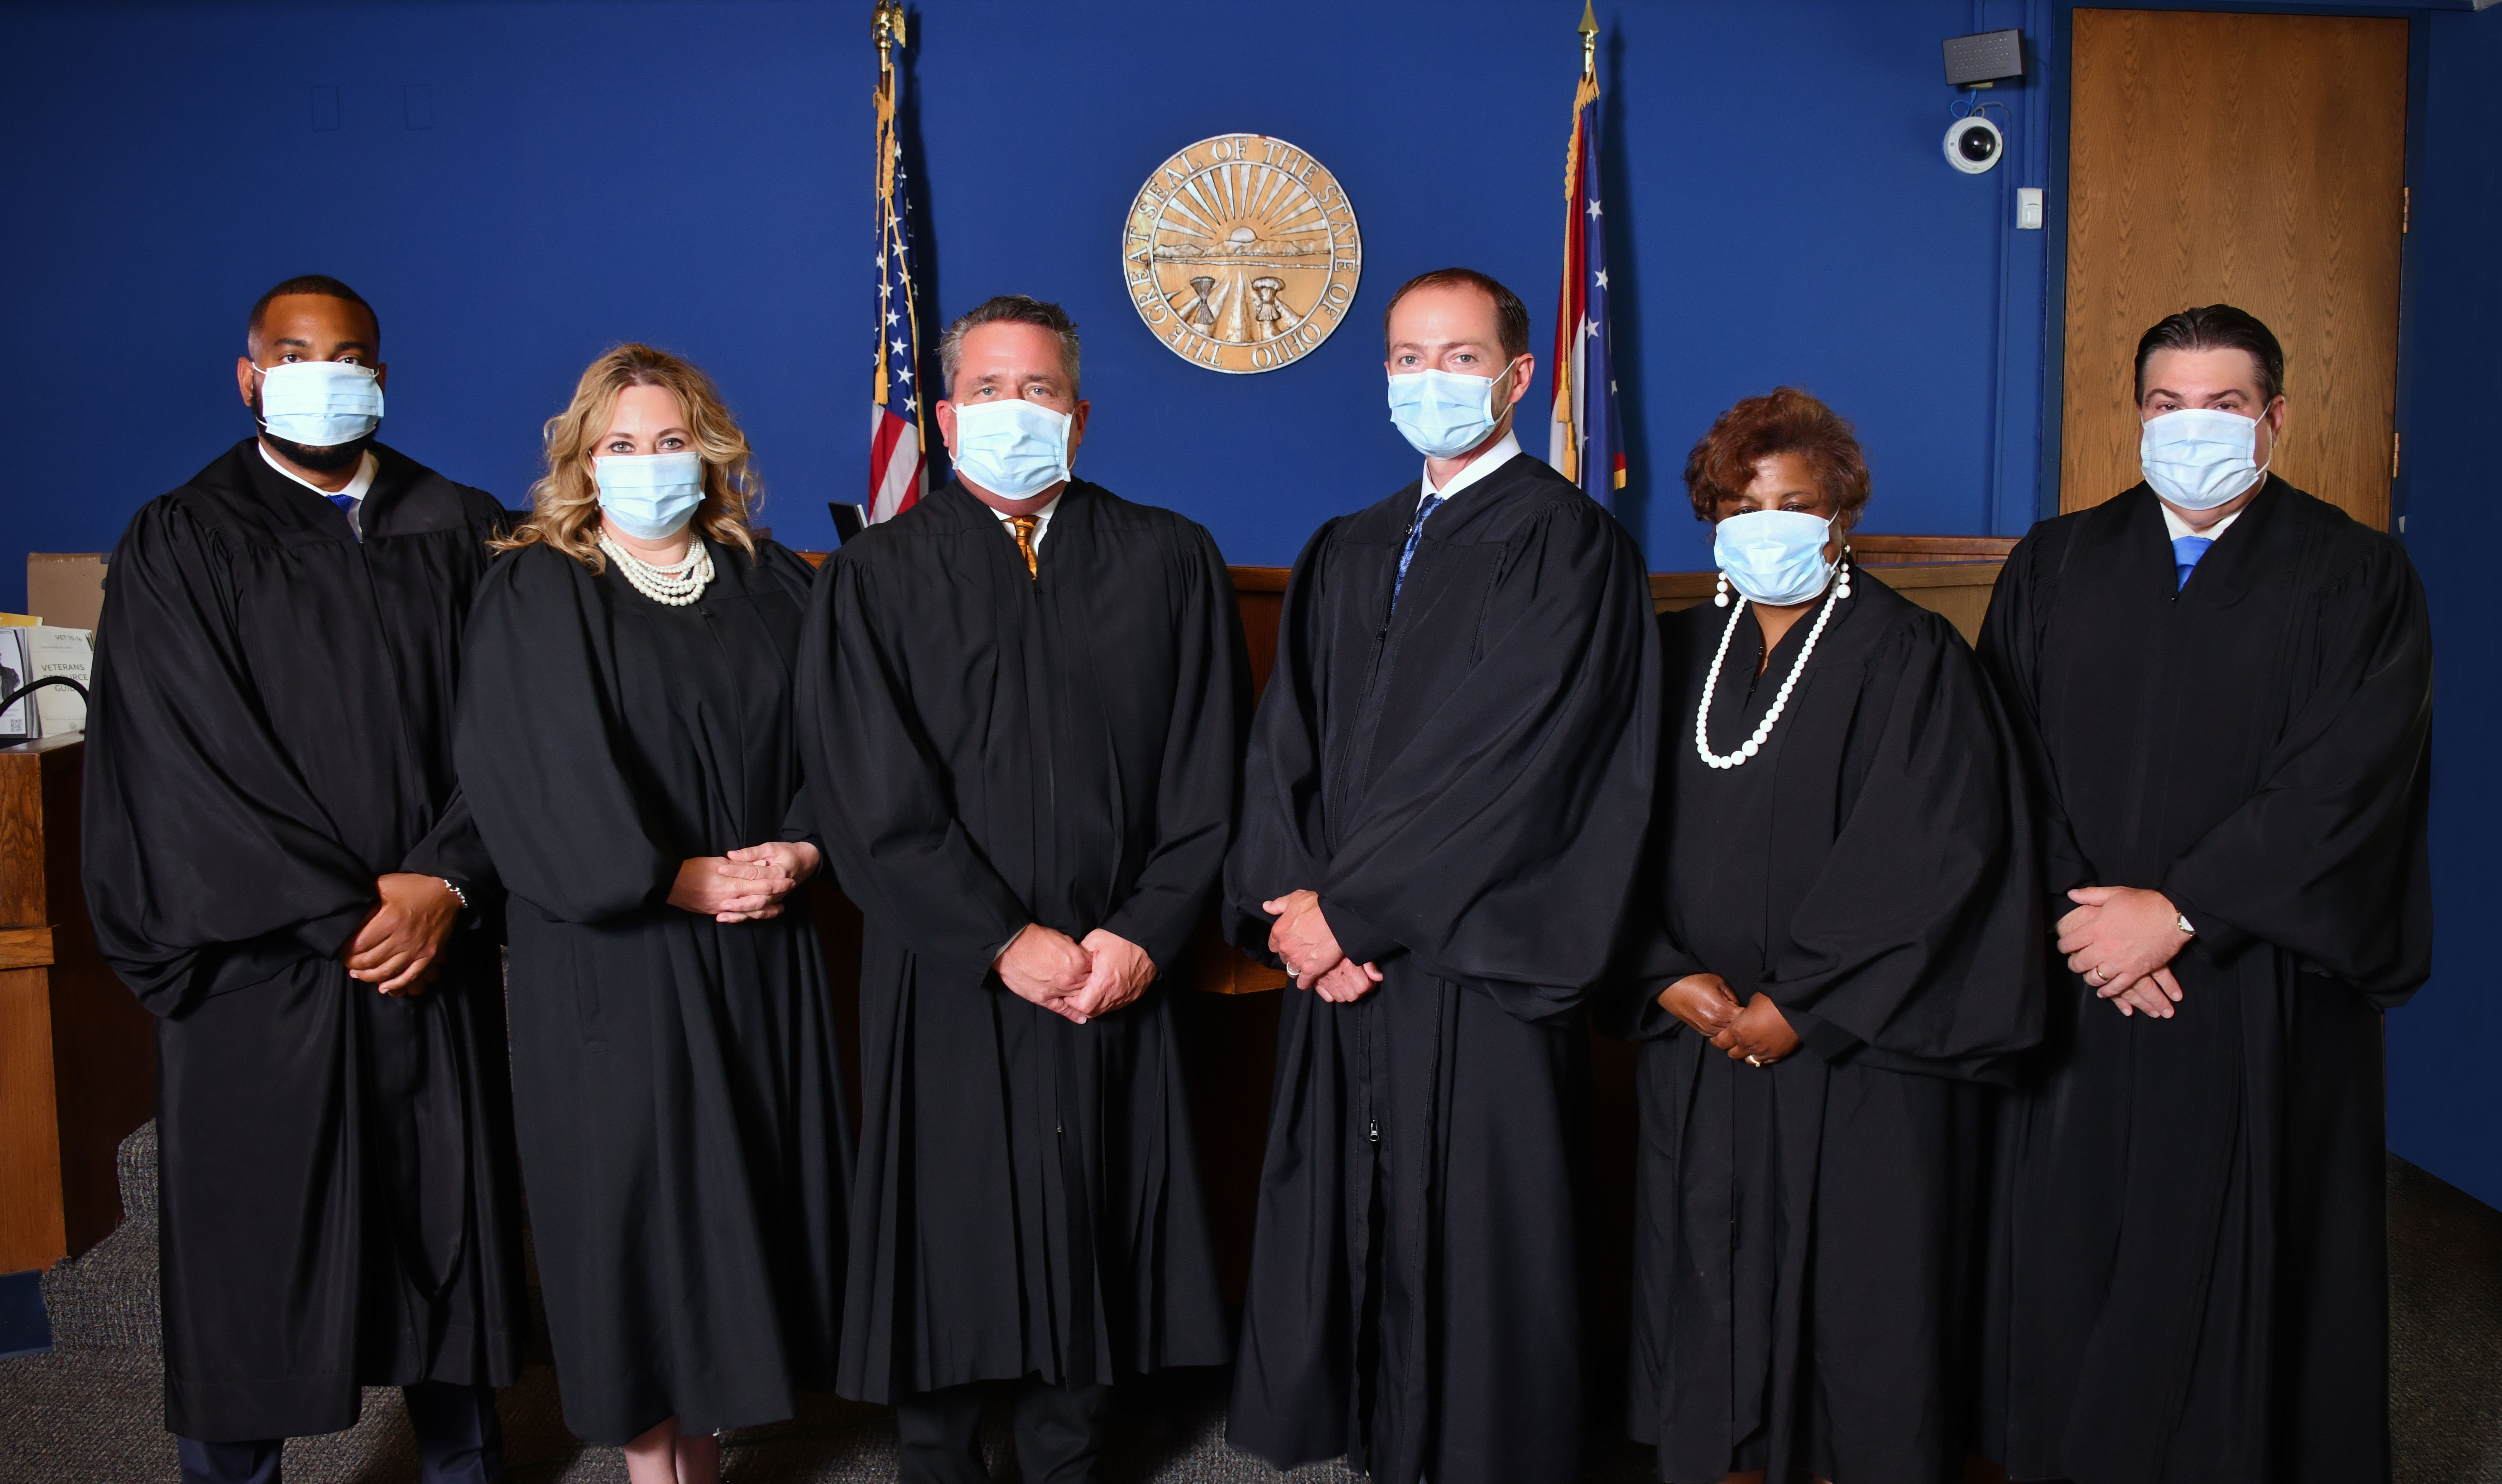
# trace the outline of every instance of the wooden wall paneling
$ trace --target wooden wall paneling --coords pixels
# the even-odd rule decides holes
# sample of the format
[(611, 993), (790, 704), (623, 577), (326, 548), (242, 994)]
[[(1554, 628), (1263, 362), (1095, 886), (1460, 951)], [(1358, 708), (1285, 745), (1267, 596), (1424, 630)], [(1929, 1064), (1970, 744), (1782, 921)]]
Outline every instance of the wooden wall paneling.
[(122, 1219), (117, 1158), (119, 1142), (154, 1113), (155, 1020), (113, 974), (97, 953), (81, 877), (83, 737), (54, 739), (41, 754), (47, 907), (55, 950), (48, 983), (56, 1084), (63, 1091), (58, 1105), (61, 1178), (67, 1253), (78, 1256), (108, 1235)]
[(44, 1268), (67, 1253), (57, 1130), (51, 1036), (44, 968), (0, 970), (0, 1273)]
[[(2004, 560), (1946, 560), (1862, 563), (1861, 571), (1883, 582), (1918, 605), (1946, 617), (1968, 643), (1975, 644)], [(1716, 574), (1711, 572), (1650, 574), (1655, 611), (1664, 613), (1678, 611), (1708, 602), (1715, 591)]]
[(2392, 466), (2404, 188), (2408, 23), (2404, 18), (2077, 9), (2073, 14), (2061, 501), (2068, 512), (2108, 499), (2140, 482), (2132, 378), (2136, 340), (2162, 317), (2190, 306), (2229, 302), (2267, 321), (2286, 350), (2287, 427), (2274, 468), (2293, 484), (2385, 529)]
[(71, 735), (0, 749), (0, 1271), (38, 1267), (85, 1250), (111, 1231), (122, 1217), (115, 1158), (119, 1141), (153, 1112), (153, 1022), (97, 956), (80, 877), (80, 803), (85, 738)]

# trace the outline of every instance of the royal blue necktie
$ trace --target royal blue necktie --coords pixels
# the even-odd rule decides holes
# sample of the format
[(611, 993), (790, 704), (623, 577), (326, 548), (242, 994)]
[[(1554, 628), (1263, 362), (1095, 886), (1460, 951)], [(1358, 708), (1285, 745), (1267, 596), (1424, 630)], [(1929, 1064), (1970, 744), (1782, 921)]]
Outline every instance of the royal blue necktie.
[(2214, 543), (2214, 538), (2194, 536), (2182, 536), (2173, 540), (2178, 579), (2176, 590), (2185, 587), (2192, 571), (2203, 556)]
[(1442, 495), (1428, 495), (1420, 506), (1403, 550), (1394, 586), (1393, 609), (1395, 609), (1398, 597), (1423, 530), (1426, 520), (1444, 499)]

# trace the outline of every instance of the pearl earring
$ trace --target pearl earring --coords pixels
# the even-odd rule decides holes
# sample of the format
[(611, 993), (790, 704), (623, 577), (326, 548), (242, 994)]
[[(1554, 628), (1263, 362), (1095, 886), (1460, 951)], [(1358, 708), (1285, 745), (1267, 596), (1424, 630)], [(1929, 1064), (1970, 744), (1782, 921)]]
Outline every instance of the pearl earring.
[(1727, 608), (1730, 600), (1728, 594), (1729, 585), (1725, 570), (1717, 575), (1713, 603), (1716, 608)]

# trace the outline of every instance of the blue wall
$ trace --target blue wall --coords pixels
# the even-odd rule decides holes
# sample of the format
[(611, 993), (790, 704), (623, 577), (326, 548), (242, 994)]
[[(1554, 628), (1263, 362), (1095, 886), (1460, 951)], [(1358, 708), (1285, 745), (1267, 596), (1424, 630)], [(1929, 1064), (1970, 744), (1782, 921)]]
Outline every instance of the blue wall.
[(2429, 42), (2410, 241), (2411, 375), (2403, 422), (2405, 540), (2426, 587), (2436, 627), (2434, 864), (2437, 928), (2434, 981), (2405, 1009), (2388, 1017), (2389, 1142), (2391, 1149), (2493, 1205), (2502, 1206), (2502, 1021), (2492, 942), (2502, 892), (2502, 778), (2490, 760), (2502, 729), (2502, 588), (2492, 573), (2502, 543), (2502, 478), (2497, 478), (2494, 434), (2502, 414), (2502, 10), (2476, 15), (2437, 13), (2418, 23), (2417, 40)]
[[(44, 430), (0, 502), (27, 549), (106, 548), (133, 510), (249, 430), (228, 372), (251, 298), (287, 273), (335, 272), (378, 304), (392, 376), (389, 442), (516, 503), (534, 471), (538, 423), (560, 406), (582, 365), (615, 339), (644, 337), (693, 355), (717, 375), (758, 446), (779, 535), (828, 546), (827, 497), (859, 498), (864, 473), (870, 51), (864, 0), (310, 5), (17, 5), (0, 17), (21, 223), (0, 246), (15, 303), (0, 388)], [(1382, 409), (1373, 316), (1398, 281), (1458, 259), (1496, 273), (1529, 301), (1545, 360), (1561, 240), (1562, 156), (1578, 56), (1574, 6), (1432, 0), (1277, 11), (1277, 35), (1234, 5), (938, 1), (916, 17), (914, 71), (938, 312), (1009, 288), (1061, 298), (1088, 335), (1089, 475), (1205, 522), (1234, 561), (1286, 563), (1320, 518), (1371, 501), (1414, 472)], [(1627, 515), (1662, 567), (1702, 563), (1676, 476), (1686, 449), (1728, 401), (1788, 380), (1809, 386), (1859, 421), (1878, 480), (1874, 525), (1902, 531), (2022, 530), (2035, 509), (2042, 233), (2007, 231), (2013, 184), (2040, 184), (2038, 129), (2018, 118), (2015, 167), (1972, 180), (1944, 165), (1940, 38), (2047, 13), (2024, 0), (1718, 0), (1611, 7), (1604, 57), (1622, 369), (1636, 460)], [(1181, 144), (1233, 129), (1270, 132), (1307, 149), (1338, 175), (1361, 215), (1368, 266), (1353, 323), (1287, 371), (1234, 378), (1191, 368), (1151, 340), (1124, 296), (1115, 244), (1123, 211), (1151, 167)], [(316, 128), (314, 88), (337, 88), (337, 128)], [(20, 592), (14, 560), (0, 570), (0, 605)]]
[[(1, 499), (0, 608), (23, 602), (17, 551), (107, 549), (133, 510), (249, 431), (229, 372), (252, 297), (289, 273), (337, 273), (379, 305), (392, 375), (389, 442), (516, 504), (535, 471), (538, 430), (588, 360), (619, 338), (649, 338), (705, 363), (742, 415), (775, 496), (763, 518), (795, 546), (831, 545), (825, 499), (862, 497), (870, 272), (867, 0), (522, 0), (518, 3), (51, 3), (0, 9), (0, 127), (13, 144), (13, 231), (0, 234), (0, 281), (10, 285), (0, 388), (22, 431)], [(1379, 0), (1313, 9), (1164, 0), (924, 0), (910, 64), (927, 189), (924, 245), (941, 316), (1006, 289), (1060, 297), (1085, 327), (1090, 477), (1203, 521), (1235, 562), (1286, 563), (1314, 523), (1411, 478), (1417, 460), (1386, 423), (1372, 317), (1399, 280), (1457, 260), (1496, 273), (1530, 302), (1541, 362), (1551, 339), (1577, 9), (1568, 0)], [(2044, 335), (2059, 233), (2056, 83), (1993, 90), (2012, 117), (2009, 165), (1976, 180), (1944, 166), (1941, 38), (2020, 24), (2042, 80), (2060, 75), (2065, 0), (1618, 0), (1604, 7), (1608, 214), (1633, 477), (1624, 511), (1659, 569), (1705, 564), (1676, 477), (1686, 448), (1730, 400), (1786, 382), (1809, 386), (1857, 421), (1878, 482), (1871, 525), (1900, 531), (2020, 533), (2038, 511), (2056, 391)], [(2495, 731), (2497, 601), (2487, 555), (2502, 546), (2487, 437), (2502, 391), (2494, 355), (2502, 14), (2415, 13), (2419, 85), (2400, 499), (2435, 608), (2442, 658), (2436, 861), (2444, 927), (2437, 981), (2389, 1024), (2392, 1147), (2502, 1205), (2501, 1025), (2484, 947), (2502, 788), (2481, 761)], [(1369, 264), (1353, 321), (1316, 354), (1279, 373), (1229, 378), (1190, 367), (1153, 342), (1127, 303), (1116, 256), (1121, 214), (1150, 168), (1180, 144), (1237, 129), (1283, 136), (1335, 170), (1361, 215)], [(2053, 186), (2048, 232), (2012, 230), (2013, 188)], [(336, 88), (335, 127), (317, 127), (314, 89)]]

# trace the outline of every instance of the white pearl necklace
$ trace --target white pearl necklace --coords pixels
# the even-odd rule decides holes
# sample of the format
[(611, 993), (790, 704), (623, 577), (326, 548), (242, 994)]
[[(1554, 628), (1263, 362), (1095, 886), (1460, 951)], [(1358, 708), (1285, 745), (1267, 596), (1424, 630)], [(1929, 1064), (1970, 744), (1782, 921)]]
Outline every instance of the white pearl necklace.
[[(1799, 654), (1771, 706), (1746, 742), (1725, 757), (1711, 753), (1707, 739), (1707, 724), (1718, 680), (1735, 631), (1747, 600), (1739, 595), (1710, 666), (1696, 719), (1695, 743), (1699, 759), (1713, 769), (1732, 769), (1756, 757), (1771, 735), (1832, 614), (1836, 602), (1850, 595), (1850, 576), (1847, 556), (1837, 567), (1836, 577)], [(1715, 599), (1725, 603), (1728, 596), (1724, 590)]]
[(598, 548), (612, 559), (631, 586), (652, 601), (667, 606), (686, 606), (698, 600), (715, 572), (707, 546), (699, 539), (692, 540), (690, 556), (675, 570), (662, 569), (645, 561), (616, 543), (603, 527), (597, 535)]

